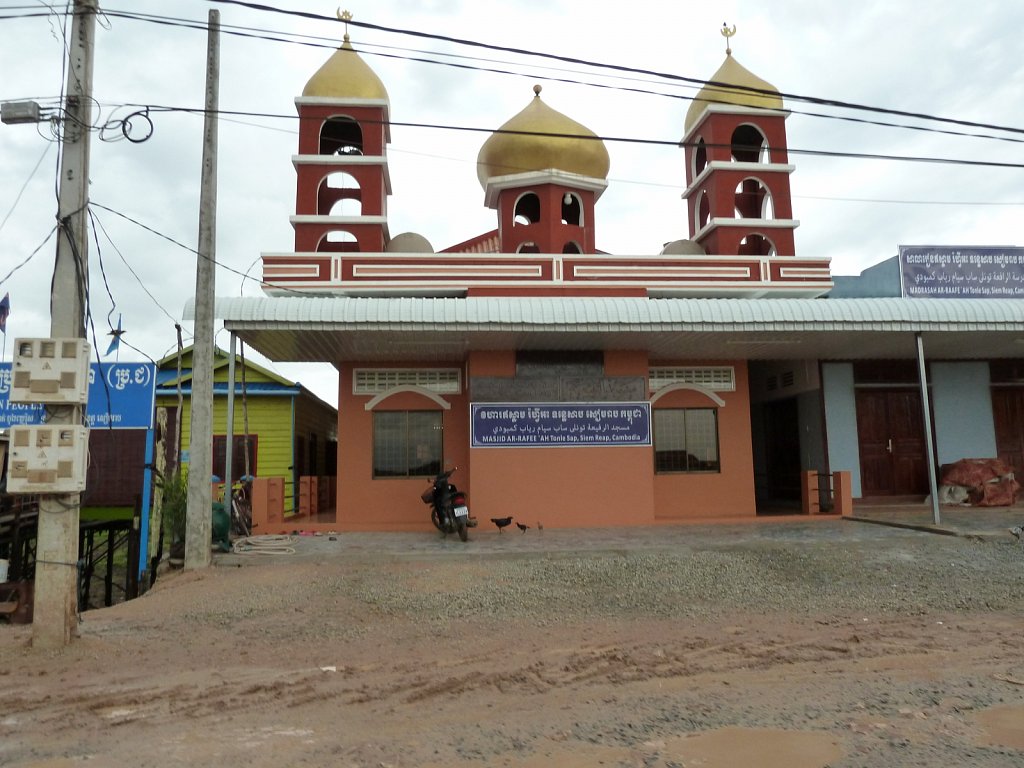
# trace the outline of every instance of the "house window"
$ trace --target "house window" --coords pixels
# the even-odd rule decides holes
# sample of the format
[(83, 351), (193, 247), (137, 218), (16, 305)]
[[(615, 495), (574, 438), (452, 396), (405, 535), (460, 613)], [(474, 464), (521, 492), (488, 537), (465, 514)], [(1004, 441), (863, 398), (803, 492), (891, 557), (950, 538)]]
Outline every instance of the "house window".
[[(249, 457), (248, 466), (250, 475), (256, 476), (258, 435), (233, 435), (232, 446), (232, 480), (236, 481), (246, 473), (245, 453), (248, 449)], [(225, 481), (226, 435), (213, 435), (213, 456), (212, 473)]]
[(395, 477), (416, 477), (437, 475), (441, 470), (442, 460), (442, 411), (381, 411), (373, 413), (373, 474), (374, 478)]
[(720, 472), (717, 415), (717, 410), (712, 408), (688, 408), (684, 409), (654, 409), (654, 430), (655, 472), (662, 473)]

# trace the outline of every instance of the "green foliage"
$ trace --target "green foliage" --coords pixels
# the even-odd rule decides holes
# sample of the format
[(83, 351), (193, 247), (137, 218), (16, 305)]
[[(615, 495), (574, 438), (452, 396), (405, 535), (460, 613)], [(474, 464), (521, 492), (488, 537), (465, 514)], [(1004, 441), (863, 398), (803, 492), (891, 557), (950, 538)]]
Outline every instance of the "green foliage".
[(172, 544), (184, 542), (185, 538), (188, 486), (187, 475), (189, 467), (185, 466), (166, 477), (160, 482), (162, 507), (161, 511), (164, 529)]

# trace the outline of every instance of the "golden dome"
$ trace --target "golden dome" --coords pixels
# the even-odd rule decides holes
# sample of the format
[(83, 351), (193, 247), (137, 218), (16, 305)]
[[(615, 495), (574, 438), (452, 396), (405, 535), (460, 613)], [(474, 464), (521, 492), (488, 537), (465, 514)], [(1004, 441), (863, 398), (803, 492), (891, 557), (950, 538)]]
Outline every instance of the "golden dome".
[[(552, 169), (605, 180), (609, 170), (609, 156), (604, 144), (591, 130), (545, 104), (540, 97), (540, 85), (534, 87), (535, 97), (528, 106), (509, 120), (485, 141), (479, 152), (477, 163), (478, 178), (485, 189), (489, 178), (498, 176)], [(526, 135), (527, 133), (550, 134), (566, 134), (569, 136)]]
[(381, 80), (353, 49), (346, 34), (342, 45), (320, 68), (309, 80), (303, 89), (302, 97), (324, 97), (336, 99), (373, 99), (388, 100), (388, 94)]
[(783, 101), (777, 89), (771, 84), (754, 75), (733, 58), (731, 53), (727, 53), (725, 61), (710, 80), (716, 82), (770, 91), (772, 93), (761, 93), (707, 84), (698, 92), (686, 114), (684, 130), (689, 131), (709, 104), (722, 103), (764, 109), (783, 109)]

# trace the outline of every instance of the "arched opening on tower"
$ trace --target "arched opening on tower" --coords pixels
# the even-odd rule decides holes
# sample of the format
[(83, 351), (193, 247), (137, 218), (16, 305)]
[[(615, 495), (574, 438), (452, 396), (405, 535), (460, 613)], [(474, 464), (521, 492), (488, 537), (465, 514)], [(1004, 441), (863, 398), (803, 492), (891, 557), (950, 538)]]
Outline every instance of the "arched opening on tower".
[(699, 138), (696, 145), (693, 155), (693, 179), (696, 179), (702, 171), (706, 168), (708, 163), (706, 142), (701, 138)]
[(323, 179), (318, 190), (317, 207), (318, 215), (338, 215), (355, 216), (362, 215), (362, 192), (358, 180), (351, 174), (339, 171), (330, 174)]
[(764, 135), (757, 126), (748, 123), (740, 125), (734, 130), (731, 140), (731, 149), (733, 162), (768, 163), (768, 144)]
[(574, 241), (569, 241), (563, 246), (562, 251), (563, 254), (581, 254), (582, 251), (579, 244)]
[(528, 192), (521, 195), (516, 201), (514, 208), (513, 216), (514, 224), (528, 224), (539, 223), (541, 216), (540, 201), (538, 195), (532, 192)]
[(344, 230), (333, 230), (326, 233), (321, 239), (317, 246), (317, 252), (358, 252), (361, 250), (356, 236), (351, 232)]
[(363, 155), (363, 136), (360, 124), (352, 118), (347, 116), (332, 116), (323, 123), (320, 134), (320, 155)]
[(710, 204), (706, 190), (702, 190), (698, 198), (695, 213), (695, 227), (696, 231), (700, 231), (709, 223), (710, 215)]
[(531, 241), (519, 245), (516, 250), (517, 253), (539, 253), (540, 251), (539, 247), (536, 243)]
[(770, 191), (758, 178), (748, 177), (740, 182), (735, 191), (734, 205), (736, 217), (741, 218), (774, 219), (774, 207)]
[(773, 242), (765, 236), (759, 233), (751, 233), (746, 236), (740, 241), (738, 249), (738, 255), (745, 256), (776, 256), (776, 248)]
[(565, 192), (562, 198), (561, 211), (561, 223), (574, 226), (583, 226), (583, 221), (582, 202), (578, 196), (569, 192)]

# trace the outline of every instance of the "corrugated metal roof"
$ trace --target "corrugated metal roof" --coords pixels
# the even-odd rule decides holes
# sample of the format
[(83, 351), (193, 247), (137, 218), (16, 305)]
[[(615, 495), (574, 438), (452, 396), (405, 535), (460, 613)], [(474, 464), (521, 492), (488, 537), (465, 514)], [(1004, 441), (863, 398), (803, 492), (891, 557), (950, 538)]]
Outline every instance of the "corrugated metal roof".
[[(929, 299), (873, 298), (831, 299), (666, 299), (589, 297), (496, 297), (464, 298), (378, 297), (243, 297), (217, 299), (216, 313), (229, 328), (295, 329), (343, 330), (353, 325), (418, 329), (434, 327), (469, 330), (559, 328), (594, 331), (657, 330), (826, 330), (830, 329), (861, 330), (1024, 330), (1024, 302), (1013, 299)], [(191, 317), (191, 303), (186, 308), (186, 316)]]

